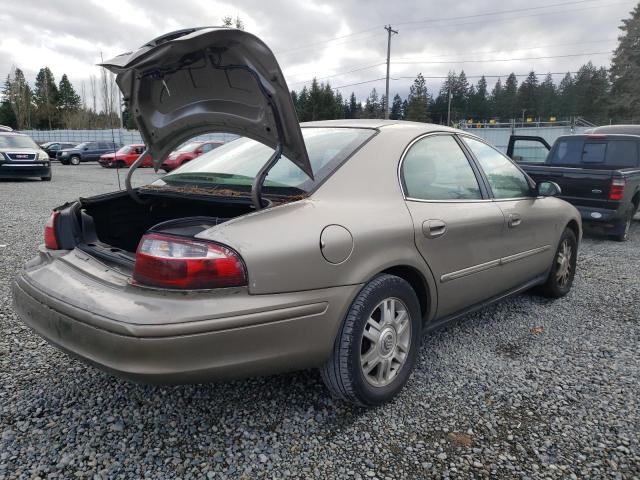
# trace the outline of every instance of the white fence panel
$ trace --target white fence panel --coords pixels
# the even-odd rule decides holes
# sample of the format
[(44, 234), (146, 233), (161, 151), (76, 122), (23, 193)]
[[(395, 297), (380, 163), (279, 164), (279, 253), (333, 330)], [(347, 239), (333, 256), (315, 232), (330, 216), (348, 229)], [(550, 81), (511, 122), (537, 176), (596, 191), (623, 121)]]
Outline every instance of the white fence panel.
[[(102, 141), (112, 141), (124, 145), (135, 143), (143, 143), (140, 135), (137, 130), (112, 129), (94, 130), (64, 130), (22, 130), (21, 132), (27, 134), (37, 142), (41, 143), (50, 141), (69, 142)], [(197, 140), (220, 140), (227, 142), (237, 138), (237, 135), (225, 133), (211, 133), (196, 137)]]
[(557, 138), (564, 135), (583, 134), (588, 128), (584, 127), (556, 126), (554, 127), (536, 127), (510, 128), (494, 128), (490, 127), (476, 128), (465, 128), (463, 129), (484, 139), (501, 150), (506, 153), (508, 145), (509, 138), (512, 134), (519, 135), (538, 136), (544, 138), (551, 146)]

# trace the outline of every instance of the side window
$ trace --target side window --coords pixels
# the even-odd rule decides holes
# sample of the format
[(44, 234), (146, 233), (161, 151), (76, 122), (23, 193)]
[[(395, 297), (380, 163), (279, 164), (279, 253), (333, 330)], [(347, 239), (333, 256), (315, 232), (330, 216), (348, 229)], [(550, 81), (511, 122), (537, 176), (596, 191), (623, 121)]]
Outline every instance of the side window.
[(541, 142), (534, 140), (528, 140), (520, 139), (515, 141), (513, 152), (513, 160), (519, 163), (544, 163), (548, 154), (548, 150)]
[(408, 198), (432, 200), (482, 199), (479, 186), (475, 175), (463, 151), (453, 137), (449, 135), (434, 135), (422, 139), (416, 142), (407, 153), (402, 164), (402, 177)]
[(213, 149), (213, 144), (207, 143), (201, 147), (203, 152), (204, 153), (208, 152)]
[(495, 149), (484, 143), (469, 137), (463, 137), (465, 143), (473, 153), (486, 175), (492, 190), (495, 198), (501, 199), (525, 197), (532, 196), (531, 189), (526, 177), (510, 160)]

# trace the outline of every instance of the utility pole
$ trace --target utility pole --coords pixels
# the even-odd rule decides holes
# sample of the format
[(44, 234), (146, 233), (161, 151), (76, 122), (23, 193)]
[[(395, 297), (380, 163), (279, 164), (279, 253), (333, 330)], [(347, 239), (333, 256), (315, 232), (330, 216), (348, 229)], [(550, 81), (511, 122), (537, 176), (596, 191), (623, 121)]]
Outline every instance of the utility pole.
[(386, 65), (386, 90), (384, 110), (384, 118), (389, 120), (389, 91), (390, 69), (390, 56), (391, 38), (392, 34), (398, 34), (398, 31), (392, 29), (391, 25), (387, 25), (384, 27), (388, 34), (387, 62)]

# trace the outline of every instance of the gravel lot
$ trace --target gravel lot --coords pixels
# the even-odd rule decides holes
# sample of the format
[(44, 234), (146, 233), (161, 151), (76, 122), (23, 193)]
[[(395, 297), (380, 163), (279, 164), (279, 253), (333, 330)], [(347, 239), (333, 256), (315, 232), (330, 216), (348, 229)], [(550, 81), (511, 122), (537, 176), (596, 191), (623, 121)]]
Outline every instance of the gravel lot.
[[(51, 347), (20, 323), (11, 306), (10, 279), (34, 253), (51, 208), (72, 199), (117, 189), (116, 173), (93, 165), (55, 166), (51, 183), (35, 181), (0, 181), (0, 202), (4, 206), (0, 220), (0, 479), (15, 478), (390, 478), (640, 478), (640, 222), (634, 222), (631, 241), (621, 244), (588, 235), (582, 244), (576, 281), (571, 295), (554, 302), (527, 293), (470, 316), (424, 339), (418, 367), (407, 387), (394, 403), (367, 412), (330, 399), (316, 371), (225, 383), (191, 386), (153, 387), (127, 383), (78, 362)], [(134, 176), (145, 183), (157, 177), (151, 170), (142, 170)]]

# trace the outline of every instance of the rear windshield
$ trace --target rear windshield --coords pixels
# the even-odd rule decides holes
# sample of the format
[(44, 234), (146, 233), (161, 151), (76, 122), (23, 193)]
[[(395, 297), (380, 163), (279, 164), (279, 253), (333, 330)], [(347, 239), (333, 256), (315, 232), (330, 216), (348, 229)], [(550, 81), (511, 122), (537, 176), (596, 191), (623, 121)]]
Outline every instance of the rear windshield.
[(40, 149), (40, 147), (29, 137), (25, 135), (0, 135), (0, 148), (21, 148)]
[[(310, 179), (298, 166), (283, 156), (270, 171), (264, 184), (265, 193), (281, 189), (308, 192), (320, 183), (336, 169), (360, 146), (374, 134), (375, 130), (352, 128), (309, 128), (301, 129), (304, 139), (314, 175), (314, 180)], [(250, 187), (255, 176), (273, 153), (273, 149), (248, 138), (240, 138), (217, 148), (188, 163), (154, 183), (154, 185), (165, 185), (196, 184), (200, 186)]]
[(576, 136), (576, 137), (559, 138), (550, 155), (549, 163), (553, 165), (586, 168), (623, 168), (639, 166), (638, 143), (635, 139), (626, 139), (622, 138), (614, 139), (606, 139), (588, 138)]

